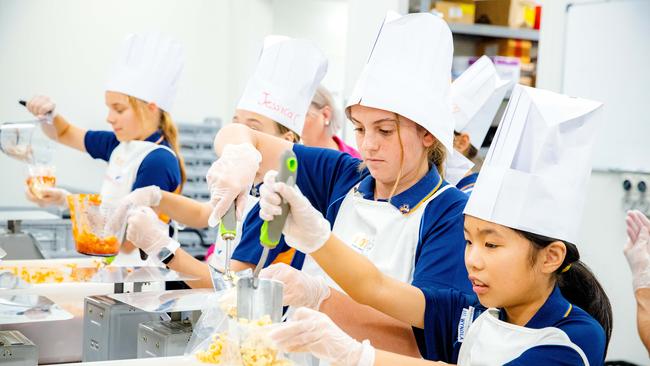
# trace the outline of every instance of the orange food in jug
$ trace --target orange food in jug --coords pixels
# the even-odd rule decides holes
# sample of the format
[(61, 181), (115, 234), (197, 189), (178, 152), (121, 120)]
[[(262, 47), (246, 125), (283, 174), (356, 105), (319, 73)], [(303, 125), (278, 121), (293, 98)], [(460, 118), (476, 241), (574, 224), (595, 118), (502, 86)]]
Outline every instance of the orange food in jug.
[(32, 194), (39, 198), (43, 198), (42, 193), (42, 189), (47, 188), (51, 188), (55, 186), (56, 182), (56, 177), (52, 176), (31, 176), (27, 178), (26, 183), (29, 189)]
[(111, 236), (100, 238), (94, 234), (88, 231), (83, 231), (76, 234), (73, 233), (77, 251), (81, 254), (111, 256), (116, 255), (119, 249), (119, 244), (115, 236)]
[(82, 254), (102, 256), (109, 256), (116, 255), (119, 250), (120, 244), (114, 235), (102, 235), (103, 231), (103, 220), (99, 211), (99, 207), (101, 203), (101, 198), (96, 194), (80, 194), (68, 196), (68, 201), (72, 223), (72, 231), (77, 251)]

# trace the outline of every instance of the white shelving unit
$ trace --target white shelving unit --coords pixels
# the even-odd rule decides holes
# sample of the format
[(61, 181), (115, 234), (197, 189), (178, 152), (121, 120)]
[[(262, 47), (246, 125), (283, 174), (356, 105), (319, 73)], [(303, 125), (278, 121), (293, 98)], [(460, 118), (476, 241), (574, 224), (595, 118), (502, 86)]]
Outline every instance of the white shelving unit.
[(450, 23), (449, 26), (453, 34), (457, 34), (473, 36), (500, 38), (509, 38), (535, 41), (539, 41), (539, 31), (533, 29), (513, 28), (509, 27), (484, 24), (468, 24)]

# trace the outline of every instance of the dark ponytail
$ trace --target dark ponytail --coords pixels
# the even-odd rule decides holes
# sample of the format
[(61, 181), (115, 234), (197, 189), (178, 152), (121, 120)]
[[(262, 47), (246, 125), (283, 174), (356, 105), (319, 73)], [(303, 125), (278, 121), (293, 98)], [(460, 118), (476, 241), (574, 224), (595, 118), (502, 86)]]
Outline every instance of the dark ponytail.
[(610, 302), (604, 290), (599, 282), (591, 271), (584, 263), (580, 261), (580, 255), (577, 248), (574, 244), (559, 240), (519, 230), (515, 230), (521, 235), (533, 244), (533, 254), (531, 258), (534, 260), (538, 251), (546, 247), (554, 242), (564, 242), (567, 252), (562, 264), (555, 273), (558, 285), (562, 294), (568, 301), (584, 310), (599, 322), (605, 331), (606, 337), (606, 344), (605, 355), (606, 353), (611, 336), (612, 326), (612, 311)]

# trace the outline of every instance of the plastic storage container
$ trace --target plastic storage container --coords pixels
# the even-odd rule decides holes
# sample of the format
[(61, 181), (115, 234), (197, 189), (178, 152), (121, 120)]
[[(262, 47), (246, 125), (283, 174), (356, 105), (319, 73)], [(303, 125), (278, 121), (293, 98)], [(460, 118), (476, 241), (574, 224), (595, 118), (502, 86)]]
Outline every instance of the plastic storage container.
[(107, 233), (104, 228), (108, 212), (102, 212), (100, 207), (101, 203), (101, 198), (96, 194), (74, 194), (67, 197), (72, 225), (72, 231), (76, 249), (80, 253), (95, 256), (113, 256), (118, 254), (120, 244), (116, 236), (111, 233)]

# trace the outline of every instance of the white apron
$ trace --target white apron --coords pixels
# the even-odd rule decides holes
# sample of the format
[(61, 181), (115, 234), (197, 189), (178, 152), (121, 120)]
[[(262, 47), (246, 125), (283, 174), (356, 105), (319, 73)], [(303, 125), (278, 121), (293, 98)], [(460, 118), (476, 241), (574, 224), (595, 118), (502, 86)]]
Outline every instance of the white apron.
[[(101, 191), (102, 204), (108, 207), (113, 207), (117, 205), (121, 199), (130, 193), (134, 182), (137, 176), (137, 172), (144, 158), (151, 152), (157, 149), (165, 149), (171, 152), (175, 156), (174, 152), (166, 146), (147, 141), (130, 141), (120, 143), (113, 151), (110, 158), (102, 186)], [(148, 266), (161, 265), (154, 258), (150, 258), (146, 261), (142, 261), (140, 258), (139, 250), (135, 249), (130, 253), (120, 253), (113, 262), (113, 265), (122, 266), (137, 266), (150, 265)]]
[(584, 366), (589, 366), (588, 360), (582, 349), (572, 342), (566, 333), (557, 328), (551, 327), (539, 329), (528, 328), (508, 323), (498, 319), (499, 309), (491, 308), (481, 314), (471, 325), (461, 346), (457, 364), (461, 366), (485, 366), (502, 365), (515, 359), (527, 350), (536, 346), (562, 346), (574, 349), (582, 358)]
[[(403, 214), (394, 206), (388, 202), (368, 200), (363, 198), (356, 188), (349, 191), (342, 203), (334, 224), (333, 231), (343, 242), (364, 255), (383, 273), (393, 278), (406, 283), (412, 282), (415, 262), (415, 255), (419, 240), (420, 224), (427, 205), (452, 185), (443, 186), (416, 209), (408, 214)], [(329, 286), (341, 290), (325, 273), (311, 257), (307, 255), (302, 270), (312, 275), (319, 275), (327, 279)]]

